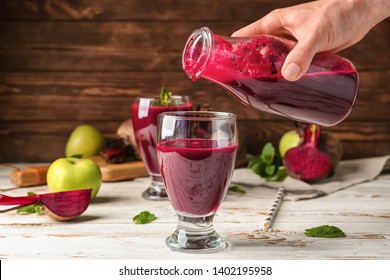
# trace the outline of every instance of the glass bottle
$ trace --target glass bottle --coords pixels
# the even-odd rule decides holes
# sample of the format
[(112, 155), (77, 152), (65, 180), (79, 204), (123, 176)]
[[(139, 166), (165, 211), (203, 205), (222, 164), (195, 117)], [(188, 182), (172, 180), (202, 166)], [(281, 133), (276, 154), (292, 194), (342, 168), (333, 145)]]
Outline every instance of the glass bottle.
[(207, 26), (193, 31), (186, 43), (183, 53), (182, 60), (183, 68), (189, 78), (195, 81), (200, 78), (204, 78), (224, 88), (244, 104), (259, 110), (281, 115), (294, 120), (325, 126), (331, 126), (340, 122), (348, 116), (356, 99), (358, 86), (358, 74), (352, 63), (346, 59), (331, 53), (320, 53), (315, 56), (308, 70), (301, 79), (293, 82), (284, 79), (281, 74), (281, 69), (286, 56), (294, 46), (294, 42), (281, 38), (269, 35), (262, 35), (250, 37), (231, 37), (214, 34)]

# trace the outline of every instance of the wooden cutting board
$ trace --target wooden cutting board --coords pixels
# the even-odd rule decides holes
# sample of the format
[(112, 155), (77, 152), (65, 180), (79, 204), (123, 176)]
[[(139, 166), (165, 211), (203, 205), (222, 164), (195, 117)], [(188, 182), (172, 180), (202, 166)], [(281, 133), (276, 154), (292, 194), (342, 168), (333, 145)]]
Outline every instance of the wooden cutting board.
[[(138, 161), (114, 164), (108, 163), (100, 156), (94, 156), (96, 157), (91, 157), (99, 166), (102, 173), (103, 182), (113, 182), (133, 179), (135, 178), (148, 176), (148, 173), (144, 164), (142, 161)], [(31, 166), (21, 169), (10, 170), (10, 179), (12, 183), (18, 187), (34, 186), (38, 185), (42, 185), (46, 184), (46, 177), (47, 171), (50, 165), (44, 165), (40, 166)]]
[(112, 182), (132, 179), (142, 177), (148, 176), (148, 173), (144, 164), (142, 161), (137, 161), (122, 163), (115, 164), (107, 163), (101, 156), (91, 157), (100, 167), (102, 174), (104, 182)]

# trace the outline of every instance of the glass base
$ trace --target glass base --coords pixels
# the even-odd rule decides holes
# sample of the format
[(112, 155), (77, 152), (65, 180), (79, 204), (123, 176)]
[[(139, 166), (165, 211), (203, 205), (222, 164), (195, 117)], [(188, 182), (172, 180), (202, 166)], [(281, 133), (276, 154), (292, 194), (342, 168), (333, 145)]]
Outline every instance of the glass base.
[(152, 181), (150, 186), (142, 193), (142, 197), (147, 200), (154, 200), (152, 201), (161, 200), (168, 200), (168, 197), (163, 183), (161, 179), (156, 176), (152, 176)]
[(214, 214), (207, 216), (188, 216), (178, 213), (178, 225), (176, 231), (166, 239), (166, 244), (171, 250), (188, 253), (213, 253), (225, 249), (228, 245), (224, 238), (221, 236), (214, 230), (213, 223)]

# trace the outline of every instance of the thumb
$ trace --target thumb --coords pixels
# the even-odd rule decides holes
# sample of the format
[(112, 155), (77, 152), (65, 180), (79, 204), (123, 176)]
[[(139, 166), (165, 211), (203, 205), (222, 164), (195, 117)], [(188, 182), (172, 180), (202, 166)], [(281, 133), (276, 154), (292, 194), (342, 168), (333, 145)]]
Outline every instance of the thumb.
[(316, 52), (313, 48), (308, 48), (308, 45), (303, 43), (298, 42), (295, 46), (290, 52), (287, 56), (283, 65), (282, 70), (282, 74), (284, 78), (290, 81), (295, 81), (302, 77), (308, 69), (311, 63)]

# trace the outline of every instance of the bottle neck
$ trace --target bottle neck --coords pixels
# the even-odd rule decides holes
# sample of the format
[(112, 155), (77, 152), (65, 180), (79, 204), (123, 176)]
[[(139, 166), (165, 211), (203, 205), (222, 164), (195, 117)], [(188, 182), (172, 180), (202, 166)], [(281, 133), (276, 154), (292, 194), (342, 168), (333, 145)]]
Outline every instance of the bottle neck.
[(182, 56), (182, 65), (184, 70), (188, 77), (195, 81), (201, 77), (204, 70), (210, 57), (213, 46), (213, 35), (211, 30), (207, 27), (204, 27), (194, 30), (188, 39), (185, 45)]

